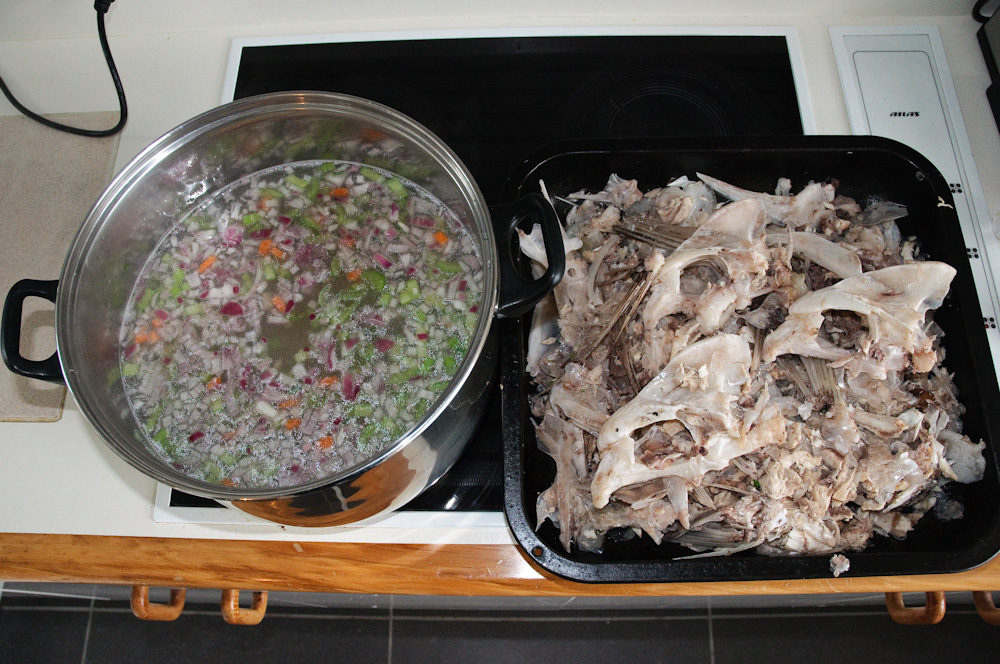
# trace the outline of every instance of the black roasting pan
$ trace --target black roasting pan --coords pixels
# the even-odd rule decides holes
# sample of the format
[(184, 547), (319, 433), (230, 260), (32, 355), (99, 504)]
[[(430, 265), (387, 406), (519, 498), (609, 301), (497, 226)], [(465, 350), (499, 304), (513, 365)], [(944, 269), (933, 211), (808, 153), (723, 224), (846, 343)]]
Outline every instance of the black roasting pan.
[[(541, 179), (552, 197), (583, 190), (601, 191), (611, 173), (638, 181), (641, 190), (662, 186), (675, 177), (701, 172), (748, 189), (772, 192), (779, 177), (790, 177), (794, 193), (810, 181), (839, 180), (839, 191), (863, 204), (885, 199), (906, 205), (910, 214), (898, 223), (904, 236), (916, 236), (928, 258), (947, 262), (958, 270), (949, 295), (934, 317), (945, 333), (946, 367), (953, 373), (966, 411), (963, 430), (973, 439), (986, 441), (986, 477), (973, 485), (947, 484), (946, 492), (964, 506), (964, 518), (945, 522), (928, 513), (905, 540), (876, 536), (863, 552), (849, 553), (849, 577), (950, 573), (970, 569), (991, 559), (1000, 549), (1000, 474), (998, 470), (1000, 399), (994, 366), (969, 263), (971, 259), (964, 243), (948, 183), (928, 160), (911, 148), (889, 139), (867, 136), (795, 136), (787, 137), (720, 137), (564, 142), (546, 146), (529, 155), (512, 171), (503, 194), (508, 201), (538, 189)], [(535, 389), (523, 368), (530, 315), (501, 323), (501, 368), (505, 515), (514, 536), (530, 558), (556, 575), (583, 582), (741, 581), (831, 577), (830, 556), (765, 557), (750, 551), (725, 557), (680, 560), (694, 552), (669, 542), (656, 546), (647, 536), (608, 543), (600, 554), (563, 549), (550, 521), (536, 528), (535, 497), (552, 483), (555, 464), (537, 447), (526, 396)]]

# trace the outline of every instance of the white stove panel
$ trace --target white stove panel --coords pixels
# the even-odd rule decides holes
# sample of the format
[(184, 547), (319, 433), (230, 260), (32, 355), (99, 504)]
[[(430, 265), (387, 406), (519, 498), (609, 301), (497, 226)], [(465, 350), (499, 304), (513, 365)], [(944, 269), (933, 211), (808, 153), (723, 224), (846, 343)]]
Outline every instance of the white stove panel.
[[(502, 512), (465, 512), (400, 510), (395, 512), (352, 524), (348, 528), (376, 525), (381, 528), (400, 529), (447, 528), (462, 529), (506, 529), (506, 522)], [(195, 507), (170, 505), (171, 488), (158, 482), (153, 511), (153, 521), (160, 523), (176, 523), (226, 525), (251, 525), (275, 527), (274, 523), (253, 516), (233, 507)]]
[(1000, 269), (1000, 242), (990, 217), (937, 28), (933, 26), (910, 26), (898, 28), (883, 26), (831, 27), (831, 36), (852, 130), (856, 134), (879, 135), (899, 141), (917, 150), (936, 166), (950, 186), (983, 312), (983, 317), (996, 369), (1000, 369), (1000, 302), (994, 270)]

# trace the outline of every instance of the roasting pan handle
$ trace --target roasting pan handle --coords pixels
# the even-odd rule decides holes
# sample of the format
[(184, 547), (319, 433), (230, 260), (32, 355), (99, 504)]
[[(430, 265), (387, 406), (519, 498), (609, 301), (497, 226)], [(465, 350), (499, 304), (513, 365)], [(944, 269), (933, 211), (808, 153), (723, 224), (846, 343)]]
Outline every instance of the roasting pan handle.
[[(515, 318), (528, 312), (558, 284), (565, 270), (565, 256), (560, 222), (551, 204), (541, 194), (531, 193), (512, 202), (490, 207), (492, 222), (497, 244), (500, 277), (499, 296), (496, 313), (498, 317)], [(530, 220), (540, 224), (549, 265), (544, 274), (537, 279), (530, 279), (523, 276), (518, 268), (520, 251), (516, 231), (519, 225)]]
[(4, 363), (12, 372), (26, 377), (53, 382), (64, 383), (64, 379), (57, 353), (53, 353), (49, 358), (40, 361), (25, 359), (20, 353), (20, 346), (23, 304), (27, 297), (40, 297), (55, 303), (59, 280), (44, 281), (24, 279), (15, 283), (9, 291), (4, 305), (0, 329), (3, 333), (0, 337), (0, 349)]

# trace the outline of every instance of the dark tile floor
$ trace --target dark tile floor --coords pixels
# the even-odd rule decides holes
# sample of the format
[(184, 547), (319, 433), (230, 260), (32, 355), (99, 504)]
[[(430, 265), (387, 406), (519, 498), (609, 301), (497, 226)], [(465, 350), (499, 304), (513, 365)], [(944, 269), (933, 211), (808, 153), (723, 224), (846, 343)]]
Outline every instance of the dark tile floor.
[(179, 620), (164, 624), (135, 619), (128, 608), (127, 589), (101, 586), (65, 587), (60, 597), (37, 594), (29, 584), (8, 584), (0, 593), (0, 663), (31, 663), (203, 662), (215, 664), (258, 662), (474, 662), (478, 664), (534, 662), (583, 664), (625, 661), (724, 664), (754, 662), (851, 662), (875, 659), (881, 664), (958, 660), (965, 664), (1000, 661), (1000, 627), (985, 624), (974, 611), (969, 593), (949, 593), (948, 611), (939, 625), (910, 627), (891, 622), (877, 596), (813, 598), (645, 598), (631, 607), (625, 600), (496, 600), (496, 610), (487, 598), (411, 598), (274, 594), (263, 622), (253, 627), (227, 625), (206, 590), (192, 596)]

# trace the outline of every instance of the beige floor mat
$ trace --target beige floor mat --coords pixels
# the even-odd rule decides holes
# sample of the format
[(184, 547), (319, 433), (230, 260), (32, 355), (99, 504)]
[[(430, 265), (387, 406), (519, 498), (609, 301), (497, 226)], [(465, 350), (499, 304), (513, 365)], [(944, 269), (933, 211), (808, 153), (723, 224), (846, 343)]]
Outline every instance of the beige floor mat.
[[(106, 138), (85, 138), (53, 130), (21, 116), (1, 116), (0, 121), (0, 288), (0, 297), (5, 298), (11, 286), (22, 278), (57, 279), (72, 238), (92, 205), (111, 179), (119, 142), (118, 136)], [(4, 367), (0, 367), (0, 421), (54, 421), (60, 418), (66, 394), (65, 387), (15, 375)], [(30, 359), (43, 359), (55, 351), (54, 306), (38, 297), (25, 300), (22, 324), (21, 354)], [(111, 127), (117, 120), (117, 112), (53, 115), (54, 120), (81, 127)]]

